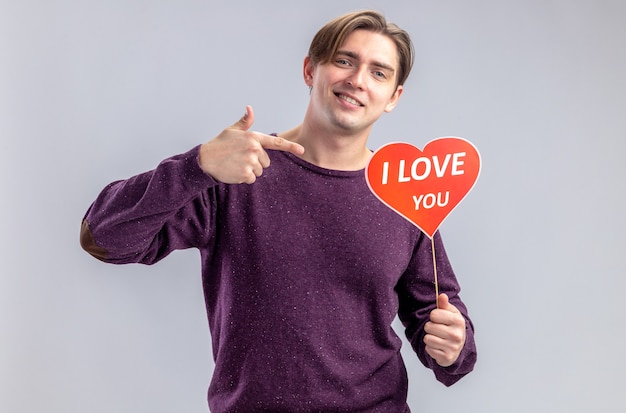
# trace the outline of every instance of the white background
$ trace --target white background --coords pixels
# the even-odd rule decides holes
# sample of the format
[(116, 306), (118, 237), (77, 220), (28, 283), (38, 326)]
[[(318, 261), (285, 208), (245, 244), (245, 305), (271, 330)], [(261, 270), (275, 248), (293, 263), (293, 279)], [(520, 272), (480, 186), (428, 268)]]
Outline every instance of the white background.
[(381, 119), (370, 140), (372, 150), (390, 141), (404, 140), (421, 147), (435, 137), (451, 135), (467, 138), (481, 150), (484, 167), (476, 187), (441, 228), (447, 248), (463, 287), (462, 295), (475, 322), (479, 359), (475, 371), (450, 389), (438, 384), (406, 346), (403, 350), (411, 377), (409, 402), (414, 411), (513, 412), (599, 412), (625, 405), (626, 348), (624, 307), (626, 226), (625, 218), (626, 36), (626, 3), (620, 0), (436, 1), (346, 1), (56, 0), (0, 0), (0, 411), (14, 413), (207, 412), (206, 393), (212, 370), (210, 342), (201, 290), (198, 252), (179, 251), (153, 267), (105, 265), (79, 250), (78, 235), (82, 215), (103, 186), (110, 182), (154, 167), (161, 160), (209, 139), (242, 116), (246, 103), (254, 106), (257, 120), (253, 128), (265, 132), (281, 132), (301, 122), (309, 95), (301, 77), (301, 64), (313, 34), (331, 17), (356, 9), (374, 7), (409, 31), (416, 45), (417, 61), (397, 110)]

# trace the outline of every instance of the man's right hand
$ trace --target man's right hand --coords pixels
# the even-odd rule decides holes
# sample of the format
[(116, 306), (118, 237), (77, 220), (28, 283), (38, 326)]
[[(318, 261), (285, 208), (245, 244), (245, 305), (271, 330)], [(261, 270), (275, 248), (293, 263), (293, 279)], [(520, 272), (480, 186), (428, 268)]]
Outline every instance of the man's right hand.
[(263, 169), (270, 165), (270, 161), (265, 149), (281, 150), (300, 155), (304, 153), (304, 148), (298, 144), (279, 137), (260, 133), (249, 130), (254, 121), (254, 113), (251, 106), (247, 106), (245, 115), (237, 122), (224, 130), (215, 138), (201, 146), (199, 156), (199, 164), (203, 171), (218, 181), (230, 184), (253, 183), (262, 175)]

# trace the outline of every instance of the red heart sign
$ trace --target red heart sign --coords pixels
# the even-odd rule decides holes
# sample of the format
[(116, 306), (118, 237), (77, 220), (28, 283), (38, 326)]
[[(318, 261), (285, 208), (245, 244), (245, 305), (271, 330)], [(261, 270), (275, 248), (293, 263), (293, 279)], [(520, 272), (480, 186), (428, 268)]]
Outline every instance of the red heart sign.
[(431, 238), (444, 220), (465, 197), (473, 187), (480, 173), (481, 162), (478, 150), (467, 140), (455, 137), (442, 137), (427, 143), (423, 151), (407, 143), (393, 143), (383, 146), (374, 153), (365, 170), (367, 183), (372, 192), (384, 203), (399, 214), (410, 221)]

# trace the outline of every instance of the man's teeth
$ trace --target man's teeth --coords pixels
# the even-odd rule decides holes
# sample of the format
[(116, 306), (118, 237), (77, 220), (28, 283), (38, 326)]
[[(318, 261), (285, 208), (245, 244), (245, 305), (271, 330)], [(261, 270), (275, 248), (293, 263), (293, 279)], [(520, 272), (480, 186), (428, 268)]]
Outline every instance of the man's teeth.
[(354, 99), (344, 95), (339, 95), (340, 98), (354, 105), (360, 106), (360, 103)]

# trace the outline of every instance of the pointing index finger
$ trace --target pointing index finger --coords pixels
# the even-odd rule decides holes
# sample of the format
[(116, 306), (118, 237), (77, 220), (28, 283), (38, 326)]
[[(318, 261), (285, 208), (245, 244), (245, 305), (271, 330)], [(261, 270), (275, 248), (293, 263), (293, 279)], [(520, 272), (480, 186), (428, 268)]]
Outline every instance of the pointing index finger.
[(297, 143), (288, 140), (281, 137), (269, 135), (261, 135), (259, 139), (260, 144), (264, 149), (268, 149), (279, 150), (288, 152), (292, 153), (296, 155), (302, 155), (304, 152), (304, 147)]

